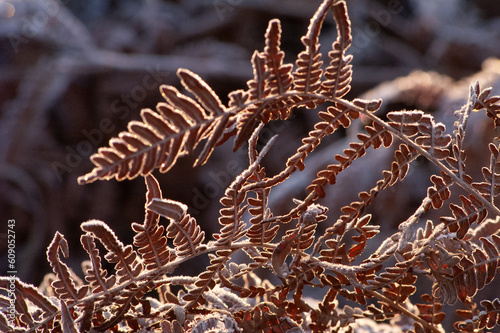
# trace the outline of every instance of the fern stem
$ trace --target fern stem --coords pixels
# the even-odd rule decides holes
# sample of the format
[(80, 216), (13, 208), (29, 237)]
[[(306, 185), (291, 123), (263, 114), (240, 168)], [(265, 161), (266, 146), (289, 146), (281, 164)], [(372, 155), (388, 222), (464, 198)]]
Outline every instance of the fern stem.
[(418, 322), (428, 330), (428, 331), (436, 333), (442, 333), (442, 331), (438, 329), (433, 325), (429, 324), (429, 323), (413, 313), (399, 304), (394, 302), (394, 301), (381, 294), (376, 291), (367, 289), (363, 289), (365, 292), (382, 301), (387, 305), (399, 312), (409, 317)]
[[(375, 115), (366, 111), (343, 99), (331, 98), (327, 98), (329, 100), (353, 109), (362, 113), (370, 119), (386, 129), (405, 143), (417, 150), (418, 153), (423, 156), (435, 165), (442, 171), (453, 178), (454, 182), (456, 183), (466, 191), (475, 197), (491, 211), (495, 213), (495, 215), (500, 216), (500, 209), (498, 208), (485, 198), (478, 194), (477, 190), (473, 188), (442, 163), (432, 155), (410, 139), (406, 137)], [(326, 98), (326, 96), (321, 96), (321, 98)]]

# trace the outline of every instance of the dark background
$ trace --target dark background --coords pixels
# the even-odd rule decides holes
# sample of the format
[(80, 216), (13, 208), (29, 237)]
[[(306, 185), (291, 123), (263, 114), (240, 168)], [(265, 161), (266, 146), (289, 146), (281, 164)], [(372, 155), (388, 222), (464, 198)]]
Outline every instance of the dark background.
[[(246, 81), (252, 77), (250, 58), (255, 49), (262, 50), (268, 20), (278, 17), (282, 22), (282, 48), (286, 53), (285, 61), (292, 63), (303, 48), (300, 39), (320, 2), (303, 0), (263, 1), (222, 0), (210, 1), (131, 1), (90, 0), (84, 1), (11, 1), (0, 3), (0, 255), (0, 275), (6, 270), (6, 225), (8, 219), (15, 219), (18, 277), (36, 285), (50, 269), (44, 251), (57, 230), (63, 233), (70, 243), (70, 256), (65, 262), (81, 275), (80, 263), (87, 257), (79, 245), (80, 223), (89, 219), (100, 219), (109, 224), (125, 244), (132, 241), (131, 222), (141, 222), (144, 214), (145, 186), (142, 179), (121, 182), (103, 181), (83, 186), (77, 185), (76, 178), (90, 171), (93, 167), (88, 157), (126, 127), (130, 120), (139, 119), (140, 108), (153, 108), (162, 99), (158, 91), (159, 84), (170, 84), (182, 89), (175, 74), (177, 67), (188, 68), (205, 79), (226, 103), (229, 91), (246, 87)], [(418, 108), (432, 113), (452, 131), (453, 113), (467, 97), (469, 84), (478, 78), (483, 87), (492, 85), (499, 94), (500, 64), (492, 58), (500, 56), (500, 4), (496, 1), (396, 1), (354, 0), (347, 3), (352, 22), (354, 65), (352, 89), (347, 97), (384, 98), (383, 111)], [(192, 170), (193, 157), (182, 158), (168, 174), (158, 175), (164, 197), (184, 202), (208, 234), (217, 229), (218, 200), (235, 175), (248, 166), (244, 148), (232, 156), (230, 143), (216, 149), (208, 165)], [(423, 160), (412, 169), (412, 177), (381, 195), (371, 212), (388, 234), (418, 206), (429, 184), (428, 176), (435, 170)], [(340, 207), (356, 199), (358, 191), (369, 190), (381, 176), (381, 169), (388, 168), (394, 150), (381, 150), (369, 155), (364, 163), (372, 163), (373, 172), (367, 172), (366, 164), (355, 168), (328, 191), (329, 199), (321, 203), (331, 208), (329, 215), (335, 222)], [(306, 187), (321, 168), (334, 161), (333, 156), (346, 147), (353, 132), (346, 131), (330, 137), (306, 163), (311, 168), (273, 192), (272, 204), (277, 214), (292, 207), (292, 197), (303, 198)], [(290, 121), (270, 123), (261, 135), (263, 142), (275, 133), (280, 135), (277, 145), (264, 160), (270, 174), (278, 172), (318, 119), (315, 111), (298, 109)], [(479, 175), (481, 163), (488, 159), (485, 149), (493, 133), (481, 123), (486, 117), (479, 117), (472, 129), (469, 160), (473, 175)], [(323, 54), (327, 53), (336, 37), (334, 19), (329, 15), (324, 25), (321, 39)]]

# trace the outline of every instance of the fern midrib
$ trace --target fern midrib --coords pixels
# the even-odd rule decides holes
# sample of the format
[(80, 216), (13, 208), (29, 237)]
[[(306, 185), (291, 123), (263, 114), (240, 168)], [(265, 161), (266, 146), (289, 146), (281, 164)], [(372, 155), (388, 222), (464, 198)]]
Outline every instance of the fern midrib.
[(79, 295), (75, 294), (75, 286), (70, 279), (68, 280), (64, 274), (64, 266), (65, 266), (62, 262), (58, 261), (60, 260), (58, 257), (57, 268), (55, 266), (54, 269), (58, 274), (61, 278), (57, 281), (63, 281), (65, 287), (64, 289), (71, 292), (70, 296), (74, 299), (72, 300), (77, 300)]
[[(127, 262), (127, 258), (131, 256), (136, 256), (137, 258), (137, 253), (132, 249), (128, 256), (126, 255), (125, 250), (128, 246), (132, 247), (130, 244), (125, 247), (121, 244), (116, 243), (116, 239), (109, 236), (109, 239), (102, 244), (106, 247), (108, 251), (108, 255), (112, 254), (114, 256), (112, 258), (116, 260), (116, 265), (118, 268), (117, 273), (121, 271), (125, 274), (121, 275), (117, 275), (119, 280), (127, 277), (132, 278), (134, 277), (133, 270), (139, 265), (143, 265), (134, 258), (133, 262), (129, 265)], [(106, 244), (112, 244), (114, 248), (108, 248)], [(134, 267), (130, 266), (136, 263), (138, 264)], [(141, 266), (141, 271), (143, 268)]]
[(403, 142), (417, 150), (417, 152), (435, 165), (442, 171), (452, 178), (457, 184), (470, 194), (471, 194), (475, 197), (496, 215), (500, 216), (500, 210), (482, 196), (477, 194), (478, 192), (449, 169), (443, 163), (410, 139), (402, 134), (375, 115), (362, 109), (343, 99), (333, 98), (328, 98), (330, 101), (335, 102), (354, 109), (355, 110), (361, 112), (373, 121), (376, 122), (397, 137)]
[[(314, 188), (307, 196), (301, 204), (293, 209), (287, 214), (283, 216), (277, 216), (265, 221), (266, 222), (272, 222), (281, 219), (288, 220), (295, 217), (308, 206), (312, 203), (318, 198), (318, 194), (317, 189), (325, 187), (329, 182), (329, 178), (324, 177), (319, 181), (313, 184)], [(341, 166), (343, 168), (340, 172), (346, 168), (345, 165), (350, 165), (353, 161), (359, 157), (357, 152), (361, 149), (357, 149), (355, 153), (350, 156), (345, 163), (336, 164)], [(371, 145), (373, 145), (372, 141), (379, 137), (379, 134), (375, 137), (370, 137), (370, 139), (365, 142), (360, 147), (365, 149)], [(329, 175), (334, 175), (334, 171), (329, 169)], [(336, 172), (335, 176), (338, 174)]]
[[(79, 178), (79, 183), (81, 184), (95, 181), (101, 177), (95, 173), (103, 174), (102, 173), (106, 174), (123, 164), (129, 164), (131, 160), (138, 158), (143, 158), (150, 151), (179, 138), (186, 137), (191, 132), (198, 129), (203, 126), (208, 126), (223, 117), (234, 116), (251, 106), (261, 103), (268, 105), (275, 100), (285, 99), (291, 96), (297, 96), (298, 92), (294, 91), (288, 91), (287, 93), (274, 95), (250, 101), (241, 105), (235, 106), (230, 108), (226, 108), (225, 112), (214, 117), (208, 118), (201, 122), (196, 123), (194, 126), (181, 129), (174, 134), (167, 136), (160, 140), (153, 142), (149, 142), (149, 145), (142, 149), (138, 149), (131, 154), (124, 156), (114, 148), (110, 148), (123, 158), (107, 166), (96, 165), (96, 168), (89, 173)], [(150, 128), (156, 135), (163, 136), (155, 128)], [(310, 101), (300, 101), (295, 104), (295, 106), (299, 106)], [(185, 151), (178, 155), (181, 156), (191, 152)], [(193, 149), (198, 145), (198, 141), (193, 147)], [(133, 132), (129, 131), (130, 134), (137, 135)], [(95, 155), (100, 155), (98, 151)], [(206, 138), (206, 134), (202, 135)], [(155, 165), (155, 169), (159, 166)], [(116, 175), (112, 174), (111, 177)]]
[[(287, 162), (293, 158), (295, 158), (295, 163), (287, 165), (285, 169), (278, 174), (270, 178), (263, 180), (259, 180), (258, 182), (248, 185), (243, 188), (243, 191), (251, 191), (260, 188), (270, 187), (282, 182), (291, 176), (291, 174), (297, 170), (299, 163), (303, 163), (308, 155), (321, 143), (322, 139), (328, 135), (328, 131), (331, 126), (340, 118), (350, 110), (343, 111), (336, 117), (331, 121), (327, 122), (323, 121), (321, 122), (329, 124), (315, 136), (313, 141), (312, 141), (306, 145), (301, 146), (298, 148), (305, 148), (301, 151), (297, 152), (288, 159)], [(310, 138), (311, 136), (306, 137)]]
[(96, 278), (97, 282), (101, 288), (102, 288), (105, 293), (108, 289), (106, 285), (106, 277), (101, 276), (100, 272), (98, 271), (102, 270), (99, 253), (95, 253), (97, 250), (95, 246), (95, 242), (93, 245), (90, 239), (86, 238), (86, 240), (88, 243), (89, 248), (93, 254), (89, 254), (89, 255), (91, 259), (93, 271)]
[(500, 153), (498, 156), (496, 160), (494, 160), (494, 154), (491, 154), (490, 163), (491, 178), (490, 195), (490, 201), (493, 206), (494, 204), (494, 200), (495, 196), (494, 195), (495, 191), (496, 179), (495, 166), (497, 165), (498, 161), (500, 158)]
[(159, 224), (155, 224), (156, 228), (147, 229), (145, 228), (144, 232), (145, 232), (149, 246), (149, 251), (153, 253), (157, 267), (161, 267), (162, 263), (159, 255), (159, 251), (157, 251), (156, 245), (153, 238), (151, 236), (151, 232), (149, 231), (153, 230), (152, 234), (156, 233)]
[(436, 333), (441, 333), (441, 330), (437, 327), (429, 323), (400, 304), (395, 302), (389, 298), (375, 291), (366, 289), (366, 292), (370, 294), (374, 297), (385, 302), (388, 306), (404, 314), (415, 321), (419, 323), (431, 332)]
[(234, 217), (233, 226), (231, 232), (230, 238), (228, 240), (230, 245), (233, 241), (237, 235), (240, 223), (240, 213), (239, 204), (237, 204), (238, 200), (238, 190), (235, 189), (232, 197), (234, 205), (233, 206), (233, 210), (232, 212)]
[[(475, 271), (475, 269), (489, 264), (494, 262), (498, 262), (498, 261), (500, 258), (500, 256), (495, 256), (497, 257), (489, 258), (478, 263), (476, 262), (475, 261), (473, 265), (469, 266), (461, 272), (460, 272), (453, 276), (453, 280), (458, 278), (459, 277), (472, 270)], [(474, 276), (477, 276), (475, 273)]]
[[(181, 233), (183, 237), (186, 241), (185, 243), (184, 241), (180, 244), (175, 244), (177, 249), (177, 245), (185, 245), (186, 242), (188, 243), (191, 250), (191, 255), (195, 257), (198, 253), (196, 247), (193, 242), (193, 240), (190, 234), (185, 230), (183, 226), (181, 226), (179, 222), (172, 220), (170, 225), (174, 225), (178, 230), (174, 239), (174, 241), (178, 234), (179, 233)], [(191, 220), (193, 218), (188, 215), (187, 215), (183, 218), (189, 220), (185, 223), (188, 224), (192, 223)], [(193, 229), (195, 230), (192, 232), (196, 232), (196, 226)]]

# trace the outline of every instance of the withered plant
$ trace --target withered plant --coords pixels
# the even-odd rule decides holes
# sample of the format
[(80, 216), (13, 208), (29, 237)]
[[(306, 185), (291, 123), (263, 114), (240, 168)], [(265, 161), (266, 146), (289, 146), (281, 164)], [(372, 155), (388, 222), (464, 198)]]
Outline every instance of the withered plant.
[[(498, 139), (489, 142), (490, 163), (482, 168), (483, 179), (472, 179), (466, 165), (464, 143), (469, 114), (483, 110), (491, 120), (491, 132), (500, 125), (500, 96), (490, 97), (491, 88), (482, 89), (478, 82), (471, 85), (467, 102), (455, 112), (456, 120), (451, 134), (431, 115), (418, 110), (391, 111), (383, 117), (376, 115), (383, 100), (346, 99), (352, 76), (351, 55), (347, 54), (352, 41), (350, 23), (345, 1), (325, 0), (317, 10), (302, 41), (305, 48), (298, 56), (295, 65), (284, 63), (284, 53), (280, 48), (281, 25), (278, 19), (271, 20), (266, 32), (264, 51), (254, 53), (251, 59), (254, 76), (248, 83), (248, 89), (230, 92), (228, 105), (224, 105), (214, 91), (197, 75), (186, 69), (179, 69), (177, 74), (187, 93), (165, 84), (160, 89), (164, 99), (155, 110), (142, 109), (140, 121), (131, 121), (127, 128), (90, 158), (96, 167), (78, 180), (81, 185), (99, 180), (144, 178), (147, 188), (144, 223), (131, 223), (135, 235), (133, 244), (123, 244), (107, 224), (96, 219), (82, 223), (81, 243), (90, 258), (82, 264), (84, 280), (67, 267), (60, 255), (68, 258), (69, 246), (63, 234), (56, 233), (46, 252), (53, 270), (41, 288), (7, 277), (0, 278), (0, 288), (8, 291), (15, 284), (15, 320), (10, 320), (6, 312), (12, 298), (1, 296), (0, 332), (29, 332), (330, 332), (351, 331), (362, 320), (389, 321), (409, 332), (441, 332), (446, 308), (455, 310), (464, 319), (455, 321), (455, 330), (479, 332), (495, 327), (500, 321), (500, 299), (477, 299), (476, 293), (495, 280), (500, 258), (500, 238), (497, 234), (500, 210), (495, 201), (500, 192), (500, 151)], [(164, 197), (153, 171), (168, 172), (180, 156), (196, 154), (195, 166), (201, 166), (209, 159), (214, 149), (233, 137), (235, 152), (248, 142), (248, 168), (235, 178), (220, 200), (219, 231), (209, 236), (189, 213), (187, 205)], [(427, 191), (418, 208), (399, 224), (398, 230), (385, 239), (377, 239), (381, 226), (373, 224), (365, 209), (377, 204), (376, 195), (404, 180), (412, 163), (425, 158), (436, 167), (438, 173), (431, 176)], [(294, 207), (284, 214), (273, 212), (269, 204), (272, 189), (306, 168), (307, 160), (325, 137), (350, 126), (360, 116), (366, 125), (343, 152), (332, 157), (332, 163), (318, 173), (303, 198), (289, 198)], [(365, 172), (370, 172), (369, 161), (362, 160), (368, 150), (396, 146), (392, 161), (373, 186), (358, 194), (359, 199), (343, 207), (340, 212), (329, 211), (317, 201), (326, 195), (324, 188), (335, 185), (337, 177), (353, 163), (366, 163)], [(278, 173), (269, 176), (261, 163), (276, 147), (274, 136), (259, 151), (259, 134), (265, 124), (280, 119), (287, 122), (294, 112), (312, 112), (303, 109), (319, 110), (316, 124)], [(324, 68), (318, 40), (324, 20), (333, 14), (338, 36), (328, 54), (329, 64)], [(197, 276), (183, 276), (177, 267), (184, 262), (195, 262), (207, 254), (211, 263)], [(428, 211), (438, 211), (440, 218), (423, 220)], [(369, 242), (377, 242), (373, 254), (366, 251)], [(313, 302), (307, 295), (312, 290), (321, 297)], [(103, 268), (103, 260), (115, 267), (111, 272)]]

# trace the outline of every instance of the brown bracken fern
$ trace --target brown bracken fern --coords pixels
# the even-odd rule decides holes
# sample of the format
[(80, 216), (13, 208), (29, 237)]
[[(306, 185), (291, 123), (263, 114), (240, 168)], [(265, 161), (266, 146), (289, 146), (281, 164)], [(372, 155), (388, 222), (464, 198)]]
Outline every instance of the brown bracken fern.
[[(305, 47), (294, 65), (284, 63), (285, 53), (280, 49), (281, 27), (279, 19), (271, 20), (265, 35), (265, 48), (251, 57), (254, 77), (247, 82), (248, 89), (231, 91), (227, 107), (205, 81), (185, 68), (176, 72), (187, 94), (165, 84), (160, 88), (164, 101), (157, 104), (156, 110), (141, 110), (141, 121), (131, 121), (127, 128), (91, 157), (95, 169), (77, 180), (81, 184), (114, 178), (119, 181), (143, 176), (147, 189), (144, 222), (131, 224), (135, 236), (132, 244), (123, 244), (111, 228), (101, 220), (83, 222), (81, 242), (90, 259), (83, 266), (83, 281), (63, 262), (70, 252), (64, 235), (57, 232), (46, 252), (54, 273), (47, 276), (51, 287), (41, 290), (14, 278), (16, 319), (10, 322), (5, 313), (0, 313), (0, 331), (25, 332), (303, 332), (351, 332), (356, 322), (398, 320), (407, 323), (406, 331), (442, 333), (446, 307), (458, 306), (455, 330), (477, 332), (492, 329), (500, 324), (500, 299), (476, 300), (476, 293), (495, 280), (500, 258), (500, 238), (497, 227), (500, 211), (495, 199), (500, 193), (500, 149), (497, 138), (489, 144), (490, 163), (482, 168), (483, 179), (473, 179), (467, 167), (465, 149), (467, 123), (471, 113), (483, 110), (492, 119), (491, 129), (500, 126), (500, 96), (490, 96), (491, 88), (482, 89), (477, 82), (471, 86), (466, 104), (455, 113), (456, 119), (452, 134), (431, 115), (418, 110), (391, 111), (383, 118), (375, 114), (382, 104), (381, 100), (346, 99), (352, 77), (352, 55), (348, 54), (352, 39), (346, 2), (326, 0), (319, 7), (301, 41)], [(232, 137), (235, 151), (248, 142), (249, 167), (235, 178), (220, 200), (219, 231), (208, 237), (184, 204), (164, 197), (153, 171), (166, 172), (184, 155), (197, 154), (195, 166), (201, 166), (209, 159), (213, 150)], [(370, 254), (366, 249), (382, 229), (364, 210), (377, 203), (376, 195), (404, 180), (416, 159), (426, 159), (437, 167), (438, 172), (430, 177), (427, 193), (416, 210)], [(306, 157), (313, 153), (324, 138), (342, 128), (349, 128), (354, 120), (362, 117), (367, 125), (342, 153), (331, 157), (331, 163), (319, 171), (302, 198), (289, 198), (293, 206), (288, 212), (274, 213), (269, 204), (271, 190), (306, 168)], [(326, 188), (335, 184), (339, 175), (370, 150), (395, 146), (392, 161), (373, 186), (360, 192), (357, 200), (341, 208), (341, 212), (330, 212), (318, 202), (327, 195)], [(257, 143), (260, 131), (266, 123), (279, 119), (287, 121), (299, 107), (320, 108), (318, 121), (280, 171), (270, 176), (261, 164), (276, 142), (275, 136), (259, 151)], [(336, 24), (337, 38), (328, 54), (328, 65), (324, 68), (319, 38), (323, 22), (331, 15)], [(198, 276), (182, 276), (176, 270), (179, 265), (207, 255), (210, 262)], [(305, 297), (312, 287), (322, 292), (322, 298), (313, 303)], [(424, 213), (440, 210), (441, 218), (424, 220)], [(0, 288), (9, 291), (11, 280), (1, 277)], [(4, 311), (9, 305), (8, 297), (0, 296), (0, 305)], [(103, 268), (104, 260), (114, 268), (111, 272)]]

